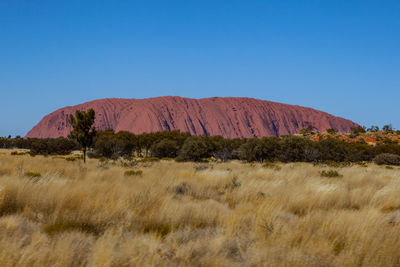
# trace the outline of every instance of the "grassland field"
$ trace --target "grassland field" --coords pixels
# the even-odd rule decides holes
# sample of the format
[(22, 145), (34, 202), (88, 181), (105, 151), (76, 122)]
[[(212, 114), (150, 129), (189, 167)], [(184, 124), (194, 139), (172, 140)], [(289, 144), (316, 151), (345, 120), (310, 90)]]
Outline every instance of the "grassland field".
[[(367, 266), (400, 266), (400, 167), (380, 166), (370, 163), (338, 167), (305, 163), (273, 164), (249, 163), (234, 161), (223, 163), (179, 163), (171, 160), (132, 162), (91, 159), (85, 164), (72, 156), (31, 156), (0, 149), (0, 266)], [(323, 171), (338, 174), (331, 177), (320, 176)]]

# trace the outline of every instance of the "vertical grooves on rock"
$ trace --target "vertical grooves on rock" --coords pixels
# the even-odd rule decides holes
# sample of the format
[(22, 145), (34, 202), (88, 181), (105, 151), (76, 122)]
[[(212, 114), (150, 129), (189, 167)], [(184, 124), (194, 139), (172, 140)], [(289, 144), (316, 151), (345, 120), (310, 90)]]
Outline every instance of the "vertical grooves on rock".
[(76, 110), (86, 110), (92, 108), (96, 110), (96, 120), (95, 125), (98, 130), (112, 128), (116, 131), (126, 130), (139, 134), (145, 132), (151, 132), (163, 130), (179, 130), (196, 135), (204, 134), (209, 135), (219, 135), (229, 138), (260, 136), (274, 136), (297, 133), (301, 129), (310, 125), (321, 131), (331, 128), (344, 132), (348, 131), (357, 124), (348, 120), (309, 108), (247, 98), (218, 98), (193, 99), (177, 97), (158, 97), (146, 99), (107, 99), (97, 100), (74, 106), (60, 109), (46, 116), (28, 133), (25, 137), (52, 137), (67, 136), (71, 129), (68, 120), (69, 114), (74, 114)]

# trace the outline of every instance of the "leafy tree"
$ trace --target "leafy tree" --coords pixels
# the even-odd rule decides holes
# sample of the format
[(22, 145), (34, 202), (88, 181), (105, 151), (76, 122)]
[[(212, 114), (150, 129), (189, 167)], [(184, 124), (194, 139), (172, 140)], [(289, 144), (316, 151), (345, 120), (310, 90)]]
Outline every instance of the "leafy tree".
[(250, 162), (255, 161), (262, 161), (262, 155), (258, 152), (260, 152), (261, 140), (255, 137), (253, 138), (248, 139), (245, 143), (240, 146), (239, 151), (239, 157), (241, 160), (245, 160)]
[(371, 161), (374, 155), (373, 154), (372, 146), (368, 145), (364, 140), (360, 140), (360, 141), (352, 143), (351, 142), (345, 143), (346, 148), (346, 152), (341, 153), (345, 153), (346, 157), (345, 157), (344, 161), (356, 162), (363, 161)]
[(180, 157), (180, 159), (184, 160), (201, 161), (201, 160), (211, 156), (209, 143), (207, 141), (207, 137), (201, 136), (202, 137), (195, 136), (191, 136), (186, 139), (181, 150)]
[(279, 153), (280, 149), (279, 138), (275, 137), (265, 137), (261, 139), (255, 138), (248, 139), (240, 148), (239, 151), (240, 159), (248, 161), (257, 161), (261, 162), (268, 161), (274, 161), (277, 157)]
[(379, 127), (377, 126), (372, 125), (371, 127), (367, 129), (367, 132), (375, 132), (379, 131)]
[(156, 157), (161, 158), (167, 157), (171, 158), (175, 158), (177, 155), (179, 148), (178, 144), (176, 141), (165, 138), (151, 147), (151, 154)]
[(130, 156), (133, 154), (137, 147), (138, 139), (136, 135), (130, 132), (126, 131), (119, 131), (119, 132), (115, 134), (115, 137), (118, 141), (121, 147), (120, 156), (124, 157), (125, 156)]
[(350, 129), (352, 134), (353, 134), (357, 135), (361, 133), (365, 133), (366, 131), (365, 126), (359, 126), (355, 127), (351, 127)]
[(145, 157), (147, 157), (151, 148), (152, 145), (157, 142), (159, 138), (157, 133), (144, 133), (140, 135), (139, 140), (139, 145), (140, 149), (144, 148), (145, 150)]
[(70, 137), (76, 140), (82, 147), (83, 153), (84, 162), (86, 162), (86, 154), (87, 148), (93, 145), (93, 140), (96, 134), (96, 131), (93, 125), (95, 120), (95, 110), (91, 109), (87, 111), (81, 111), (77, 110), (75, 114), (75, 118), (71, 113), (69, 120), (69, 122), (73, 128), (70, 134)]
[(383, 131), (386, 132), (392, 132), (393, 130), (393, 128), (391, 124), (387, 124), (389, 125), (384, 125), (382, 128)]
[(240, 139), (226, 139), (221, 136), (211, 136), (206, 138), (209, 140), (212, 156), (218, 160), (224, 162), (230, 159), (232, 159), (237, 156), (235, 154), (239, 147), (241, 146), (242, 142)]
[(116, 137), (114, 130), (110, 129), (111, 130), (107, 130), (99, 132), (97, 134), (94, 142), (95, 152), (97, 155), (108, 158), (112, 158), (114, 156), (120, 156), (120, 154), (122, 150), (122, 145)]
[(172, 140), (176, 141), (179, 146), (181, 147), (186, 139), (187, 138), (191, 135), (188, 133), (181, 132), (178, 130), (173, 130), (171, 131), (164, 131), (155, 133), (153, 134), (157, 134), (159, 136), (158, 139), (160, 141), (164, 139)]
[(280, 141), (281, 152), (279, 156), (281, 161), (284, 162), (293, 162), (304, 161), (306, 156), (306, 151), (308, 151), (308, 148), (312, 145), (312, 141), (302, 137), (294, 136), (284, 136)]
[(341, 141), (333, 138), (328, 138), (319, 142), (320, 160), (325, 161), (332, 161), (341, 162), (345, 161), (348, 156), (348, 147), (346, 142), (345, 141)]

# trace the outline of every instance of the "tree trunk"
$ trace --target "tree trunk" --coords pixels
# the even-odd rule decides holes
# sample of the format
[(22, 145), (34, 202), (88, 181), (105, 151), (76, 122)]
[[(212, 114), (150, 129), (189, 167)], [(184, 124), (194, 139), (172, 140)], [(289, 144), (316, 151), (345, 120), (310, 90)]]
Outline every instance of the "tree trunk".
[(86, 162), (86, 148), (84, 148), (83, 151), (83, 158), (85, 164)]

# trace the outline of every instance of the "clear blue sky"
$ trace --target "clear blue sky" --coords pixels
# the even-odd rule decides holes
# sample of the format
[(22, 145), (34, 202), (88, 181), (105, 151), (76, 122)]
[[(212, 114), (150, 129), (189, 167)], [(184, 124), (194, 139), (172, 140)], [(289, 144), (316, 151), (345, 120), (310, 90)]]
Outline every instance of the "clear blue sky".
[(392, 123), (395, 128), (400, 128), (400, 1), (351, 1), (292, 1), (208, 0), (156, 1), (148, 0), (134, 1), (68, 0), (62, 1), (0, 0), (0, 135), (23, 135), (45, 115), (61, 107), (101, 98), (117, 97), (126, 98), (143, 98), (167, 95), (176, 95), (195, 98), (218, 96), (243, 96), (311, 107), (353, 120), (366, 126)]

